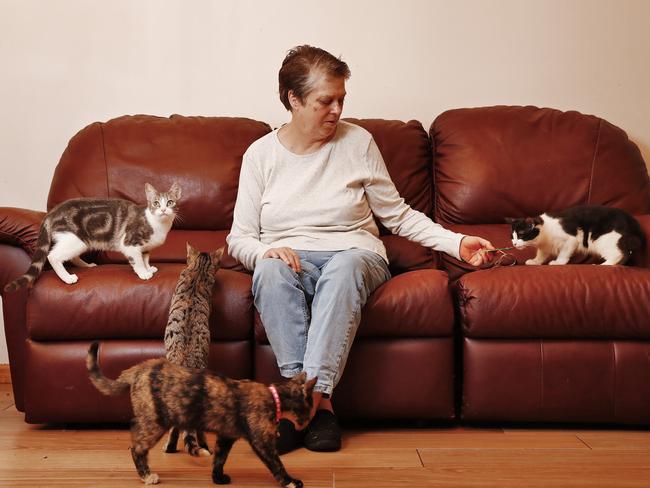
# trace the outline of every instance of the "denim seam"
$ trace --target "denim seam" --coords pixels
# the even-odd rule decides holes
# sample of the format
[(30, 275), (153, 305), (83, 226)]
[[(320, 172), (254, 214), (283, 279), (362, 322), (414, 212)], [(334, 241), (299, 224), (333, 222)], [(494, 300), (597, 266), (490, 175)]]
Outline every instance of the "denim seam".
[[(345, 340), (340, 349), (337, 359), (337, 364), (336, 373), (334, 379), (334, 383), (341, 375), (341, 364), (343, 360), (343, 351), (349, 351), (350, 347), (350, 336), (353, 328), (349, 325), (356, 322), (358, 323), (358, 317), (360, 313), (360, 301), (357, 299), (351, 321), (348, 324)], [(358, 293), (360, 297), (361, 288), (358, 288)], [(355, 330), (355, 336), (356, 334), (356, 330), (358, 327)]]
[(306, 349), (309, 324), (308, 307), (307, 302), (305, 296), (305, 291), (303, 286), (300, 280), (295, 276), (293, 286), (301, 291), (300, 298), (302, 306), (303, 318), (303, 325), (304, 335), (303, 333), (304, 341), (303, 345)]

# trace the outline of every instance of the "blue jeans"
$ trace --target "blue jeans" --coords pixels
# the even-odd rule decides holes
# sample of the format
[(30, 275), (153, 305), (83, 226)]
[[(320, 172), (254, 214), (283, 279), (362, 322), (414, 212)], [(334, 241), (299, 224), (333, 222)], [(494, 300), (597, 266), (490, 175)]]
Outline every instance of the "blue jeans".
[(360, 321), (360, 313), (370, 294), (380, 285), (391, 277), (386, 262), (375, 252), (359, 249), (332, 252), (294, 250), (300, 256), (302, 271), (296, 274), (283, 260), (267, 258), (259, 260), (254, 270), (252, 290), (255, 306), (260, 314), (268, 339), (273, 350), (282, 376), (289, 378), (304, 370), (309, 378), (318, 377), (314, 391), (330, 395), (340, 379)]

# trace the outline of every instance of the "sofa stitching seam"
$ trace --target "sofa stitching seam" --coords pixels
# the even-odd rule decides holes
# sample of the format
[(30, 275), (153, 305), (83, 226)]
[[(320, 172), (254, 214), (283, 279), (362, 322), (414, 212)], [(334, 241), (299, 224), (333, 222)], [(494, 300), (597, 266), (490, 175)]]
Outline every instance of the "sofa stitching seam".
[(108, 174), (108, 166), (106, 154), (105, 137), (102, 123), (99, 123), (101, 138), (102, 152), (104, 161), (105, 169), (107, 197), (110, 198), (110, 190)]
[(602, 125), (602, 119), (599, 119), (598, 131), (592, 161), (590, 175), (589, 186), (586, 205), (591, 203), (591, 197), (593, 184), (593, 180), (595, 165), (597, 159), (600, 140)]

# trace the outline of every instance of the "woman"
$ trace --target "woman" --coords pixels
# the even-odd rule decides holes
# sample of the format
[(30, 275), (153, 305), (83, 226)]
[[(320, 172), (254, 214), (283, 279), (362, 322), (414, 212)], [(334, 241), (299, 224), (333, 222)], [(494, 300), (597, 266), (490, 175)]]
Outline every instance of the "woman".
[[(252, 271), (254, 303), (260, 314), (282, 375), (289, 378), (305, 369), (309, 378), (318, 377), (314, 392), (314, 411), (304, 436), (304, 445), (311, 450), (328, 451), (340, 449), (341, 435), (330, 398), (340, 378), (360, 320), (360, 311), (370, 294), (390, 277), (385, 249), (380, 239), (373, 214), (390, 230), (421, 244), (446, 253), (477, 266), (490, 259), (484, 250), (493, 248), (487, 240), (448, 231), (404, 203), (391, 180), (377, 146), (369, 133), (360, 127), (340, 120), (346, 94), (345, 83), (351, 74), (347, 64), (324, 50), (308, 46), (300, 46), (288, 51), (279, 73), (280, 99), (291, 114), (290, 122), (253, 143), (244, 155), (232, 229), (227, 239), (230, 254)], [(279, 451), (286, 452), (299, 446), (303, 438), (284, 418), (280, 425)]]

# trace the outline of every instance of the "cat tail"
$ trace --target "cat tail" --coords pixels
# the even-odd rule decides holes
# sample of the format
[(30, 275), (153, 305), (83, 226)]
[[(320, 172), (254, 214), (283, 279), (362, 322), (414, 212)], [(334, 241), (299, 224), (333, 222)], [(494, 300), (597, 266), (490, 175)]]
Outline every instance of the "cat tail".
[(99, 369), (98, 360), (98, 353), (99, 343), (95, 341), (91, 345), (88, 352), (86, 363), (90, 378), (91, 381), (98, 390), (105, 395), (111, 396), (125, 393), (129, 390), (131, 382), (128, 379), (128, 370), (122, 373), (116, 380), (112, 380), (104, 376)]
[(31, 264), (26, 273), (7, 284), (4, 288), (4, 292), (12, 292), (25, 287), (31, 288), (36, 280), (42, 272), (51, 246), (51, 233), (49, 227), (49, 221), (46, 219), (41, 226), (38, 237), (34, 254), (33, 253)]

